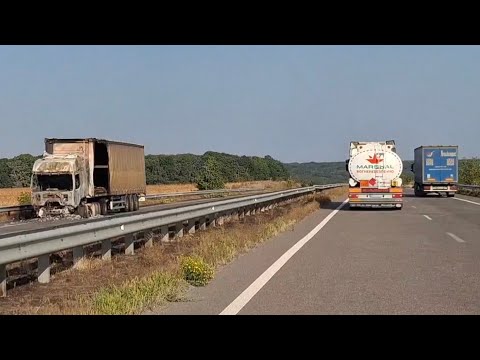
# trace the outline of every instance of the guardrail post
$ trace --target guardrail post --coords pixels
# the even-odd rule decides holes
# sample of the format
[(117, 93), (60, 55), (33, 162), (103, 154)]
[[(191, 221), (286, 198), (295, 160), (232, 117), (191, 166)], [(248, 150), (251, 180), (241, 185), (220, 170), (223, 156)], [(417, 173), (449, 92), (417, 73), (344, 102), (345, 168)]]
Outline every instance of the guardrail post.
[(212, 227), (216, 227), (216, 219), (214, 215), (213, 214), (210, 218), (209, 216), (209, 228)]
[(134, 239), (133, 234), (129, 234), (125, 235), (125, 255), (134, 255)]
[(168, 225), (166, 225), (161, 227), (161, 242), (168, 242), (169, 240), (169, 232)]
[(245, 210), (242, 208), (239, 213), (239, 217), (240, 219), (244, 219), (245, 217)]
[(245, 216), (250, 216), (251, 214), (251, 210), (249, 207), (245, 212)]
[(206, 217), (202, 217), (201, 219), (200, 217), (199, 224), (199, 230), (206, 230), (206, 221), (207, 223)]
[(175, 238), (181, 238), (183, 237), (184, 227), (183, 222), (181, 223), (177, 223), (175, 226)]
[(221, 226), (223, 226), (225, 222), (225, 220), (226, 220), (224, 215), (220, 215), (217, 219), (216, 221), (216, 225)]
[(101, 250), (102, 256), (102, 260), (107, 260), (107, 261), (111, 260), (111, 240), (109, 239), (102, 241), (102, 246)]
[(84, 250), (83, 246), (78, 246), (73, 248), (73, 266), (75, 267), (80, 260), (84, 257)]
[(191, 219), (189, 220), (188, 221), (187, 230), (188, 234), (194, 234), (195, 232), (195, 221), (196, 223), (195, 219)]
[(0, 264), (0, 297), (6, 297), (7, 287), (7, 280), (6, 265), (4, 264)]
[(50, 281), (50, 267), (51, 269), (50, 260), (50, 255), (48, 254), (46, 255), (42, 255), (38, 257), (38, 282), (41, 283), (49, 283)]
[(154, 235), (153, 230), (149, 230), (144, 233), (145, 245), (146, 248), (149, 248), (153, 246), (153, 241)]

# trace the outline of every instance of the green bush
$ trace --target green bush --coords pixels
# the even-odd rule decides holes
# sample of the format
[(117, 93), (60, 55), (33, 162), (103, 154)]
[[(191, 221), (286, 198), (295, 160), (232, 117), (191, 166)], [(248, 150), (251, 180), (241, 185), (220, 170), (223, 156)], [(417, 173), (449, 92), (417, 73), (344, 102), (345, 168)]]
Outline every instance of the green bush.
[(287, 179), (287, 183), (286, 185), (288, 189), (290, 189), (295, 188), (296, 184), (296, 183), (293, 179), (289, 179), (288, 181)]
[(31, 194), (27, 192), (23, 192), (18, 196), (17, 200), (20, 205), (30, 205), (31, 203)]
[(459, 181), (461, 184), (474, 185), (480, 185), (480, 159), (475, 158), (469, 159), (461, 160), (460, 164), (459, 173)]
[(224, 188), (225, 182), (224, 178), (219, 168), (219, 163), (212, 155), (206, 159), (205, 163), (202, 167), (197, 176), (197, 186), (199, 190), (211, 190), (220, 189)]
[(201, 258), (197, 256), (186, 256), (182, 258), (180, 263), (183, 277), (187, 282), (194, 286), (205, 286), (212, 279), (214, 275), (214, 271), (213, 267), (208, 264)]

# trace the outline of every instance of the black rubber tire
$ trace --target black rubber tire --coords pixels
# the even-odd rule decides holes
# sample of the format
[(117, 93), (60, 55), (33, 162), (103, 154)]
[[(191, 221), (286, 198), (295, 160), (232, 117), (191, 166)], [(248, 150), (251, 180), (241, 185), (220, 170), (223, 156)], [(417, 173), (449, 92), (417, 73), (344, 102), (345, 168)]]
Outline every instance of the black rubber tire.
[(100, 199), (100, 214), (103, 216), (107, 215), (108, 211), (108, 206), (107, 201), (106, 199), (102, 199), (101, 201)]
[(126, 196), (126, 210), (127, 212), (131, 212), (133, 209), (132, 202), (132, 198), (130, 194), (129, 194), (127, 195)]
[(79, 215), (83, 218), (89, 218), (89, 214), (88, 209), (86, 205), (80, 205), (77, 210)]
[(139, 209), (139, 198), (137, 194), (132, 195), (133, 197), (133, 201), (134, 207), (133, 211), (138, 211)]

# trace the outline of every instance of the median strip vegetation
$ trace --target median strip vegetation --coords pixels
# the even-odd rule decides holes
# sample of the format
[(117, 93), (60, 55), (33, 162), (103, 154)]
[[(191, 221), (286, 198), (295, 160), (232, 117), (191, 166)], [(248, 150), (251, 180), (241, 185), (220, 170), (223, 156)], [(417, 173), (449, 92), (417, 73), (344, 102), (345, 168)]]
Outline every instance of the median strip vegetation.
[(284, 231), (292, 230), (295, 224), (319, 208), (335, 206), (330, 201), (343, 201), (346, 196), (346, 188), (338, 188), (325, 191), (253, 216), (247, 216), (237, 221), (226, 220), (223, 226), (201, 231), (167, 243), (156, 243), (150, 248), (139, 248), (133, 256), (118, 255), (113, 257), (111, 262), (103, 262), (96, 259), (84, 259), (81, 265), (55, 275), (52, 282), (48, 284), (34, 283), (30, 286), (24, 286), (11, 290), (8, 297), (0, 300), (0, 313), (17, 314), (138, 314), (153, 306), (183, 299), (186, 291), (191, 286), (206, 286), (221, 266), (227, 264), (246, 251)]

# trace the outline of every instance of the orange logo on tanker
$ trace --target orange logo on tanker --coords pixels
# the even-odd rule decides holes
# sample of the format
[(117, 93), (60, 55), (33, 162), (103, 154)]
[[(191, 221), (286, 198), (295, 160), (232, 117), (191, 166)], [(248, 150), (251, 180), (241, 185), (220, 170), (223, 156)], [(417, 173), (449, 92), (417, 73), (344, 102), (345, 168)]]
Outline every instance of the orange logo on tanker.
[(370, 155), (368, 160), (367, 158), (367, 162), (368, 161), (372, 164), (378, 164), (384, 160), (379, 158), (378, 159), (376, 152), (373, 157), (373, 159)]

